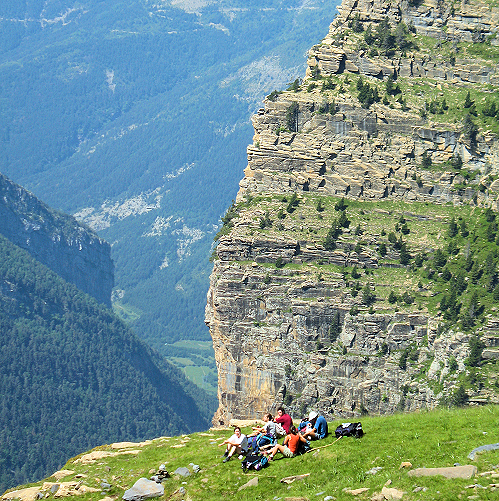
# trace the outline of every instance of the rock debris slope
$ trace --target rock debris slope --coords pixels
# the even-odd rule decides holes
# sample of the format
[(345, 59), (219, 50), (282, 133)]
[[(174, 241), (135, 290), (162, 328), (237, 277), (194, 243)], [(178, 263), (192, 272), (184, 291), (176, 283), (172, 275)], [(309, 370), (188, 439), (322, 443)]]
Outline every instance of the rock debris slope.
[(271, 93), (253, 119), (254, 143), (247, 148), (248, 161), (236, 200), (222, 220), (206, 308), (206, 321), (213, 339), (219, 376), (219, 408), (213, 420), (218, 424), (233, 418), (252, 418), (283, 403), (297, 416), (315, 408), (328, 417), (434, 407), (440, 401), (455, 402), (496, 400), (494, 365), (498, 352), (498, 322), (494, 304), (499, 295), (497, 284), (497, 226), (495, 219), (499, 186), (498, 98), (499, 72), (498, 7), (492, 2), (391, 1), (343, 1), (326, 37), (309, 51), (305, 78), (292, 83), (286, 91)]

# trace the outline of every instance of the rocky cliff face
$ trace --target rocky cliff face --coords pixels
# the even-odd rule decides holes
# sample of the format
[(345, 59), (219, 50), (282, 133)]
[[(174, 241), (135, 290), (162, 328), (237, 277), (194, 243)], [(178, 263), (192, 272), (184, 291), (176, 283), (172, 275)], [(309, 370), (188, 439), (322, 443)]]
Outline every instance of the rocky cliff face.
[(114, 266), (110, 256), (110, 246), (91, 231), (78, 223), (73, 217), (59, 213), (48, 207), (27, 191), (0, 174), (0, 232), (16, 245), (28, 251), (37, 260), (51, 269), (67, 281), (72, 283), (82, 290), (108, 306), (111, 306), (111, 292), (114, 282)]
[[(498, 120), (489, 108), (499, 89), (498, 9), (489, 2), (391, 1), (344, 0), (324, 40), (310, 50), (304, 82), (296, 82), (285, 92), (271, 94), (253, 119), (255, 133), (236, 203), (225, 216), (208, 294), (206, 321), (212, 335), (219, 374), (219, 408), (213, 422), (254, 417), (284, 402), (297, 415), (313, 407), (328, 416), (432, 407), (450, 395), (465, 374), (470, 338), (478, 330), (448, 325), (436, 307), (440, 272), (422, 277), (412, 259), (433, 254), (443, 244), (451, 218), (478, 225), (479, 207), (497, 209), (499, 162)], [(497, 341), (495, 312), (488, 309), (479, 328), (487, 357), (495, 359)], [(484, 385), (477, 387), (471, 398), (496, 398)], [(390, 299), (389, 291), (407, 299), (401, 303)], [(403, 225), (402, 234), (387, 235), (393, 225), (398, 233)], [(459, 255), (449, 251), (449, 263)]]

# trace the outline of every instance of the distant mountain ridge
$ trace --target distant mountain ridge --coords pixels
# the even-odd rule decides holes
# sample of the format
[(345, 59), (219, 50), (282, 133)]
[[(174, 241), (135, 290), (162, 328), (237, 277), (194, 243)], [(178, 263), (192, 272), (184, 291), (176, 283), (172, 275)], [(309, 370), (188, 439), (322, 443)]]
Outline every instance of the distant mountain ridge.
[[(124, 319), (133, 323), (136, 333), (165, 354), (170, 344), (183, 339), (210, 340), (203, 316), (209, 273), (208, 259), (221, 214), (234, 198), (245, 160), (235, 154), (251, 140), (250, 114), (266, 94), (289, 83), (304, 69), (306, 49), (326, 30), (338, 0), (239, 0), (199, 2), (132, 0), (108, 2), (85, 0), (76, 4), (71, 0), (21, 2), (14, 0), (0, 2), (0, 94), (3, 98), (0, 125), (0, 171), (35, 194), (51, 206), (75, 215), (112, 244), (112, 256), (116, 267), (114, 304)], [(213, 360), (209, 370), (215, 375)]]
[(0, 232), (14, 244), (26, 250), (38, 261), (47, 266), (64, 279), (95, 298), (106, 306), (111, 306), (111, 291), (114, 284), (114, 267), (111, 257), (111, 250), (109, 244), (99, 237), (91, 230), (76, 221), (73, 217), (51, 209), (29, 192), (0, 173)]

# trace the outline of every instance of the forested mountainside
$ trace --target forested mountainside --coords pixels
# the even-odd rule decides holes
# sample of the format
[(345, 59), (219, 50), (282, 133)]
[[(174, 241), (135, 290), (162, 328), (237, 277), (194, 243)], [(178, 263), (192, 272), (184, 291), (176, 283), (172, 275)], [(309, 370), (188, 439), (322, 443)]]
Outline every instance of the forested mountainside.
[(95, 234), (92, 230), (80, 224), (71, 216), (53, 210), (20, 186), (13, 183), (0, 173), (0, 232), (13, 243), (26, 250), (38, 261), (47, 266), (64, 279), (74, 284), (81, 290), (91, 295), (105, 305), (111, 306), (111, 293), (114, 282), (114, 266), (110, 256), (111, 252), (109, 244)]
[[(120, 0), (112, 1), (34, 0), (27, 3), (16, 0), (0, 1), (0, 94), (2, 98), (0, 129), (0, 171), (54, 207), (75, 215), (112, 244), (116, 284), (114, 303), (117, 312), (134, 325), (136, 332), (165, 354), (165, 344), (182, 339), (210, 339), (203, 318), (210, 265), (207, 261), (219, 221), (236, 192), (245, 158), (234, 154), (250, 142), (252, 133), (249, 117), (267, 93), (290, 82), (303, 71), (306, 49), (326, 31), (338, 0), (238, 0), (220, 1)], [(213, 361), (209, 373), (215, 374)]]
[(296, 418), (313, 407), (330, 418), (428, 408), (447, 403), (498, 401), (499, 317), (499, 233), (498, 229), (499, 127), (499, 6), (493, 1), (343, 1), (326, 37), (310, 49), (306, 74), (283, 91), (273, 91), (253, 119), (255, 133), (237, 198), (224, 217), (212, 273), (206, 316), (213, 340), (219, 375), (219, 408), (214, 422), (255, 416), (284, 402)]
[(43, 477), (60, 467), (72, 456), (97, 445), (114, 441), (139, 440), (206, 429), (215, 408), (214, 399), (187, 380), (182, 373), (136, 337), (125, 324), (108, 309), (37, 261), (27, 252), (0, 235), (0, 490)]

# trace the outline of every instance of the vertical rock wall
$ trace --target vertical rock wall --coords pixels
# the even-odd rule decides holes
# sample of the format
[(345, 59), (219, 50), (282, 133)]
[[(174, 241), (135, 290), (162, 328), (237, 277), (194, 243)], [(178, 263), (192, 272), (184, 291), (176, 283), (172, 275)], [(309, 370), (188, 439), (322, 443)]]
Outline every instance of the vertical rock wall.
[[(497, 209), (499, 144), (495, 134), (482, 130), (473, 145), (458, 122), (445, 123), (419, 113), (428, 98), (421, 92), (414, 92), (389, 105), (378, 102), (367, 107), (360, 104), (354, 84), (359, 78), (382, 90), (389, 77), (403, 79), (407, 89), (426, 84), (443, 96), (446, 89), (466, 89), (476, 84), (499, 87), (499, 66), (492, 61), (476, 61), (459, 51), (454, 62), (415, 47), (390, 55), (376, 54), (351, 33), (353, 20), (372, 30), (387, 17), (393, 27), (402, 21), (418, 34), (433, 38), (436, 44), (487, 40), (495, 47), (499, 12), (482, 1), (466, 2), (457, 10), (447, 2), (423, 1), (413, 8), (405, 1), (344, 0), (326, 38), (309, 51), (305, 80), (301, 87), (269, 97), (253, 119), (255, 141), (247, 149), (248, 161), (237, 197), (238, 212), (230, 223), (228, 234), (220, 238), (208, 293), (206, 321), (212, 335), (219, 374), (219, 408), (213, 421), (217, 424), (233, 418), (253, 418), (284, 403), (297, 418), (313, 407), (329, 418), (354, 415), (360, 412), (384, 413), (404, 409), (431, 408), (453, 388), (442, 381), (452, 356), (463, 372), (469, 335), (452, 330), (440, 333), (439, 320), (421, 306), (403, 314), (387, 302), (377, 302), (367, 311), (341, 269), (354, 266), (364, 270), (368, 285), (374, 291), (392, 287), (402, 295), (411, 280), (390, 283), (390, 267), (401, 267), (396, 262), (379, 264), (375, 248), (380, 234), (363, 234), (365, 251), (351, 252), (359, 238), (349, 228), (335, 249), (326, 249), (318, 235), (317, 216), (303, 210), (290, 223), (285, 211), (272, 208), (278, 196), (287, 202), (297, 193), (304, 203), (318, 197), (344, 197), (349, 201), (388, 201), (419, 204), (486, 205)], [(469, 170), (478, 172), (484, 189), (467, 185), (462, 173), (448, 169), (420, 169), (424, 154), (442, 166), (459, 155)], [(369, 270), (387, 269), (386, 280), (369, 284)], [(424, 238), (417, 244), (421, 253), (438, 246), (438, 235), (434, 241)], [(368, 209), (369, 218), (381, 218), (392, 210)], [(272, 238), (261, 231), (272, 211)], [(410, 216), (422, 222), (426, 217), (424, 209)], [(322, 276), (319, 265), (329, 265), (327, 276)], [(298, 110), (291, 124), (290, 115), (293, 106)]]

